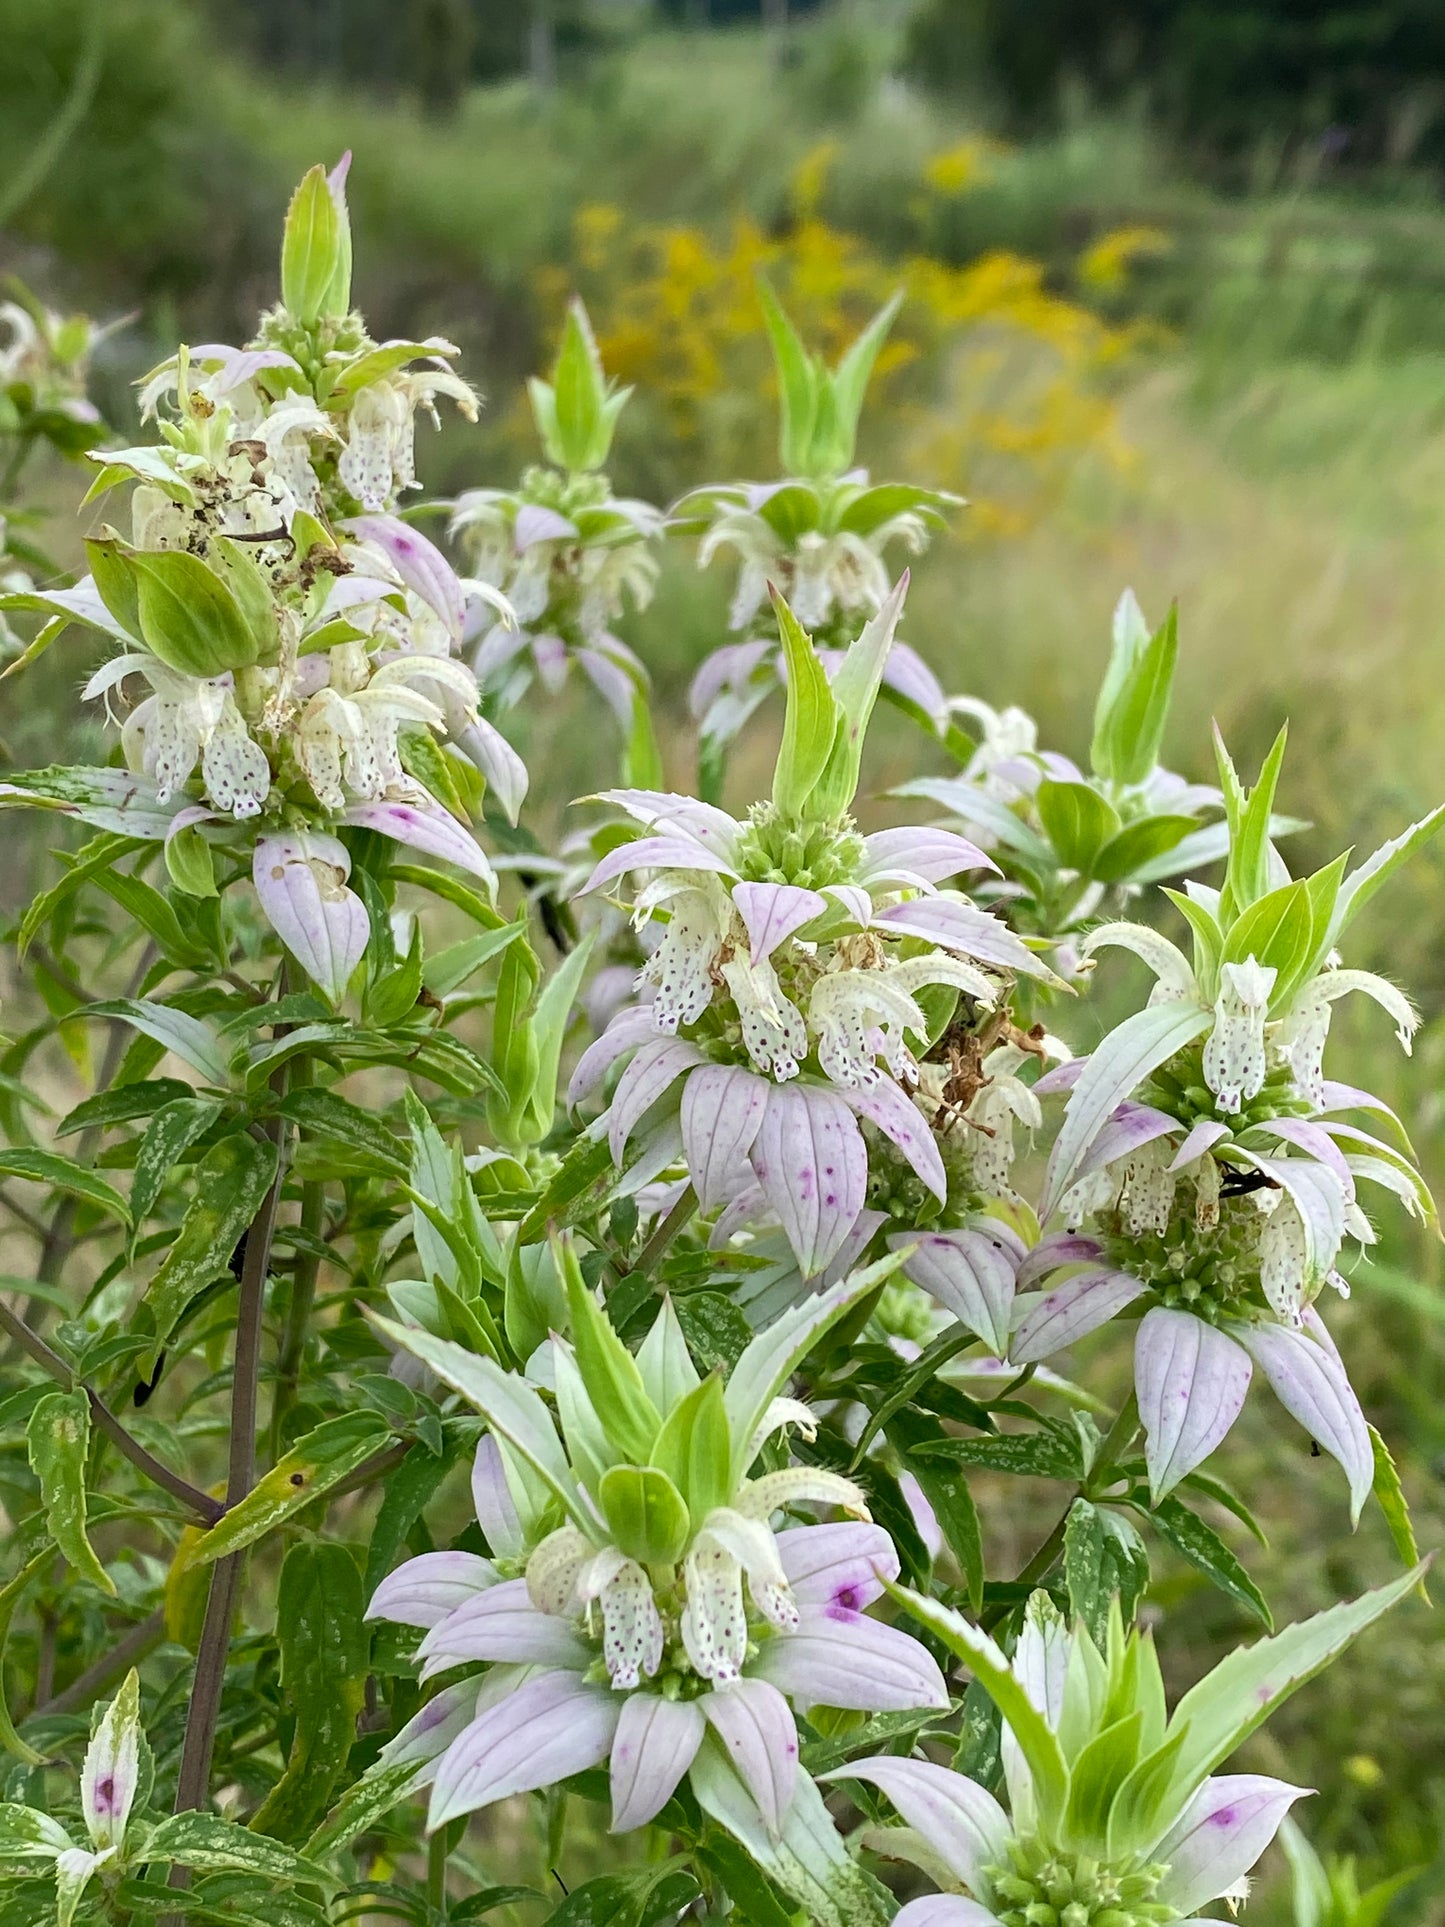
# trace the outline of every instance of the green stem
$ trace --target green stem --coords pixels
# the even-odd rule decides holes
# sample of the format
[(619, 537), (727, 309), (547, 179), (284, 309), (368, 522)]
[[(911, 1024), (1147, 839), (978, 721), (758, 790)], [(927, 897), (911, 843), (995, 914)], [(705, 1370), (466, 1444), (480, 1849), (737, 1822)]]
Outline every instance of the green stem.
[(165, 1638), (165, 1618), (163, 1610), (158, 1609), (126, 1632), (109, 1651), (101, 1656), (58, 1693), (34, 1707), (31, 1718), (75, 1712), (86, 1708), (97, 1695), (153, 1650)]
[(690, 1184), (682, 1193), (666, 1216), (653, 1231), (640, 1252), (634, 1270), (646, 1273), (659, 1261), (674, 1238), (690, 1220), (697, 1210), (697, 1198)]
[(446, 1873), (448, 1858), (448, 1828), (440, 1827), (431, 1835), (428, 1844), (428, 1858), (426, 1895), (428, 1906), (445, 1919), (447, 1910), (446, 1889)]

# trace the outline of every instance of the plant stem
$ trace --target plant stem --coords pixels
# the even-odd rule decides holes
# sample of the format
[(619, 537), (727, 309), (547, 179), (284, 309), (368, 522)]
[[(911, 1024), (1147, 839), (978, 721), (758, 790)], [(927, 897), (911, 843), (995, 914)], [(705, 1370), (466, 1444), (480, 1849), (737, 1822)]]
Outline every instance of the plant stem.
[(214, 1524), (224, 1512), (224, 1506), (168, 1467), (132, 1437), (91, 1386), (77, 1379), (67, 1362), (0, 1301), (0, 1326), (30, 1357), (38, 1363), (67, 1391), (78, 1387), (85, 1392), (93, 1422), (148, 1479), (175, 1497), (208, 1526)]
[(444, 1918), (446, 1914), (446, 1872), (448, 1857), (448, 1828), (442, 1827), (432, 1834), (428, 1843), (427, 1887), (426, 1894), (428, 1905)]
[(684, 1190), (665, 1217), (654, 1229), (639, 1254), (634, 1270), (645, 1272), (658, 1262), (674, 1238), (693, 1216), (697, 1208), (697, 1198), (690, 1184)]
[[(291, 1298), (277, 1364), (271, 1423), (271, 1451), (273, 1459), (281, 1455), (284, 1420), (296, 1399), (308, 1328), (315, 1299), (320, 1262), (317, 1252), (301, 1249), (293, 1275)], [(325, 1186), (321, 1180), (305, 1181), (301, 1192), (300, 1230), (318, 1238), (324, 1218)]]
[[(258, 1394), (265, 1286), (285, 1172), (285, 1158), (278, 1157), (276, 1176), (247, 1233), (240, 1283), (232, 1393), (227, 1505), (236, 1505), (254, 1484)], [(177, 1813), (205, 1806), (208, 1797), (211, 1762), (243, 1554), (237, 1553), (215, 1560), (197, 1659), (174, 1808)], [(279, 1153), (284, 1125), (278, 1120), (273, 1127)]]
[[(1094, 1464), (1044, 1541), (1017, 1576), (1016, 1585), (1032, 1585), (1046, 1576), (1063, 1548), (1070, 1514), (1077, 1497), (1092, 1497), (1108, 1480), (1108, 1476), (1131, 1443), (1138, 1429), (1139, 1416), (1136, 1392), (1132, 1390), (1101, 1445)], [(991, 1631), (1012, 1609), (1012, 1602), (1000, 1602), (979, 1621), (985, 1631)]]

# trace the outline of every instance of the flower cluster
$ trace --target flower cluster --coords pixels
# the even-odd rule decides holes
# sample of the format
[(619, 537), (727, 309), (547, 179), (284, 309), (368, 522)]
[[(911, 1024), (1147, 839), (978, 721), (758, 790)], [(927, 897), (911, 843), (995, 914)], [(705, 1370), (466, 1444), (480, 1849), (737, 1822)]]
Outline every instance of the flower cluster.
[(551, 383), (535, 378), (529, 384), (534, 416), (550, 466), (529, 467), (516, 490), (469, 489), (451, 505), (450, 534), (464, 549), (475, 577), (505, 594), (509, 614), (477, 626), (468, 659), (481, 686), (505, 710), (516, 705), (536, 677), (549, 694), (560, 690), (574, 661), (613, 710), (623, 731), (630, 733), (647, 679), (642, 663), (612, 629), (625, 607), (645, 608), (658, 570), (650, 544), (665, 526), (662, 513), (643, 501), (616, 498), (603, 472), (618, 416), (631, 391), (614, 389), (605, 379), (586, 312), (578, 301), (570, 309)]
[[(234, 826), (246, 823), (261, 904), (294, 956), (332, 998), (340, 996), (366, 942), (367, 916), (346, 882), (350, 862), (332, 829), (365, 827), (491, 879), (490, 864), (472, 836), (465, 800), (485, 777), (514, 815), (527, 786), (520, 760), (478, 710), (477, 680), (457, 657), (470, 601), (510, 621), (508, 604), (489, 584), (461, 581), (435, 545), (395, 515), (397, 492), (414, 487), (413, 416), (444, 394), (475, 420), (474, 392), (446, 364), (457, 351), (444, 341), (374, 343), (349, 305), (350, 251), (342, 162), (329, 176), (315, 168), (293, 198), (282, 250), (282, 298), (245, 349), (211, 345), (183, 351), (146, 380), (141, 405), (160, 422), (161, 444), (104, 452), (92, 496), (132, 483), (129, 540), (111, 528), (86, 544), (93, 572), (71, 588), (6, 599), (6, 606), (42, 609), (55, 633), (72, 621), (96, 628), (120, 645), (83, 692), (115, 709), (137, 681), (149, 691), (120, 718), (125, 761), (139, 779), (132, 809), (169, 817), (163, 835), (173, 876), (210, 878), (210, 843), (237, 843)], [(91, 811), (111, 807), (98, 775)], [(85, 817), (73, 781), (64, 802)]]
[(805, 1279), (825, 1271), (843, 1248), (866, 1202), (870, 1159), (862, 1121), (891, 1143), (941, 1205), (949, 1198), (942, 1151), (914, 1097), (921, 1073), (911, 1044), (931, 1042), (943, 1025), (930, 1020), (921, 998), (936, 990), (987, 1008), (999, 1002), (1009, 973), (1050, 974), (999, 921), (937, 885), (990, 862), (972, 843), (950, 832), (899, 828), (860, 836), (849, 817), (862, 738), (881, 681), (906, 587), (905, 578), (850, 649), (832, 684), (785, 603), (777, 605), (790, 664), (788, 734), (773, 796), (740, 824), (713, 805), (674, 795), (628, 790), (604, 794), (645, 832), (604, 855), (585, 887), (593, 891), (629, 872), (652, 877), (634, 903), (636, 922), (665, 914), (667, 926), (639, 976), (645, 999), (620, 1011), (577, 1068), (569, 1094), (575, 1104), (595, 1090), (612, 1063), (632, 1053), (607, 1109), (608, 1137), (619, 1164), (640, 1125), (654, 1169), (681, 1153), (703, 1208), (726, 1202), (733, 1222), (765, 1206), (782, 1222)]
[[(562, 1438), (538, 1390), (441, 1338), (391, 1323), (386, 1333), (472, 1401), (488, 1423), (473, 1472), (474, 1501), (493, 1559), (458, 1552), (423, 1555), (394, 1570), (371, 1600), (370, 1614), (428, 1629), (419, 1649), (425, 1677), (488, 1661), (485, 1676), (445, 1689), (392, 1744), (387, 1763), (418, 1762), (418, 1785), (432, 1784), (430, 1825), (610, 1760), (613, 1830), (632, 1830), (658, 1815), (712, 1733), (732, 1760), (768, 1824), (776, 1829), (792, 1803), (798, 1776), (798, 1739), (790, 1702), (879, 1712), (948, 1705), (938, 1665), (918, 1641), (865, 1615), (899, 1567), (888, 1534), (871, 1524), (858, 1486), (825, 1469), (790, 1465), (751, 1476), (764, 1449), (793, 1427), (815, 1436), (808, 1406), (779, 1394), (804, 1354), (874, 1286), (867, 1272), (777, 1322), (742, 1353), (728, 1378), (699, 1376), (668, 1302), (633, 1357), (592, 1298), (565, 1252), (573, 1342), (552, 1336), (548, 1361)], [(814, 1505), (840, 1507), (860, 1523), (773, 1525), (778, 1515)]]

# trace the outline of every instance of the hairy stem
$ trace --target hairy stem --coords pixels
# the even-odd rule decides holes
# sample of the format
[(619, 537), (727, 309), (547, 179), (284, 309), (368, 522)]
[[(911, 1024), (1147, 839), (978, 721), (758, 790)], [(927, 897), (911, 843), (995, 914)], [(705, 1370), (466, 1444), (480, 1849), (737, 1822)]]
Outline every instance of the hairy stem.
[[(244, 1498), (254, 1484), (258, 1397), (265, 1286), (285, 1172), (285, 1158), (279, 1157), (275, 1179), (247, 1233), (240, 1284), (232, 1391), (229, 1461), (226, 1502), (229, 1507)], [(177, 1813), (205, 1806), (209, 1791), (210, 1770), (230, 1637), (244, 1554), (236, 1553), (214, 1561), (188, 1714), (175, 1802)], [(279, 1151), (284, 1126), (278, 1121), (274, 1126)]]
[(207, 1525), (214, 1524), (224, 1510), (223, 1505), (182, 1477), (135, 1440), (91, 1386), (77, 1379), (67, 1362), (0, 1301), (0, 1328), (68, 1392), (78, 1386), (86, 1393), (92, 1421), (130, 1462), (153, 1483), (170, 1493)]

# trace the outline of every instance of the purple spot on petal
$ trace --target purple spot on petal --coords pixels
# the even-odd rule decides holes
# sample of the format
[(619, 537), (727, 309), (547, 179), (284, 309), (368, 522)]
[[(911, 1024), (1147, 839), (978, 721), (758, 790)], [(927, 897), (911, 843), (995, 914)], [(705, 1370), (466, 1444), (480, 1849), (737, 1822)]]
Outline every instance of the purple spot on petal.
[(109, 1813), (115, 1810), (115, 1785), (113, 1777), (108, 1777), (98, 1783), (95, 1790), (95, 1805), (99, 1813)]
[(860, 1609), (860, 1603), (858, 1589), (851, 1585), (845, 1585), (835, 1593), (832, 1603), (835, 1607), (840, 1607), (850, 1612), (854, 1612)]
[(1221, 1827), (1231, 1827), (1235, 1825), (1238, 1817), (1236, 1808), (1229, 1806), (1218, 1810), (1209, 1816), (1209, 1824)]

